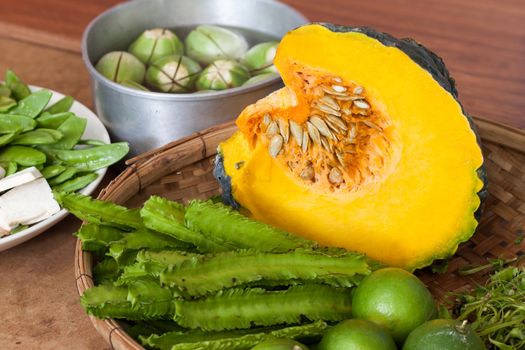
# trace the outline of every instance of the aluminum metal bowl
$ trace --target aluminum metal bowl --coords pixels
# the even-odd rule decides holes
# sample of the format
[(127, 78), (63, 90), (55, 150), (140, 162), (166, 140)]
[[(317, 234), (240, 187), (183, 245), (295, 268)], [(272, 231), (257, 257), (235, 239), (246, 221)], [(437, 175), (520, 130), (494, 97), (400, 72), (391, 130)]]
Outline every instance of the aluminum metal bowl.
[(244, 33), (250, 45), (260, 41), (262, 36), (280, 38), (289, 30), (306, 23), (306, 18), (290, 7), (276, 1), (266, 0), (137, 0), (124, 3), (112, 8), (95, 18), (85, 30), (82, 41), (82, 57), (91, 77), (93, 95), (96, 112), (115, 140), (129, 141), (131, 148), (130, 156), (144, 152), (208, 127), (233, 119), (249, 104), (254, 102), (282, 86), (281, 80), (277, 78), (267, 80), (251, 86), (234, 88), (222, 91), (185, 94), (174, 94), (140, 91), (123, 86), (109, 80), (96, 71), (94, 64), (105, 54), (111, 51), (125, 50), (133, 40), (145, 30), (156, 27), (173, 28), (184, 37), (190, 29), (200, 24), (213, 24), (255, 31), (259, 33)]

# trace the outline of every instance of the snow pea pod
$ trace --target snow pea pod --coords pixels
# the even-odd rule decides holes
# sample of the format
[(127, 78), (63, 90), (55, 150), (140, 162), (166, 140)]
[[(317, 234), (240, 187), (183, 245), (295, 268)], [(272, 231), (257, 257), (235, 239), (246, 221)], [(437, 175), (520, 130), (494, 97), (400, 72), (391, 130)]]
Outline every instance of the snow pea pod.
[(9, 110), (17, 105), (17, 102), (13, 99), (9, 97), (3, 96), (0, 95), (0, 113), (9, 111)]
[(52, 147), (58, 149), (72, 149), (77, 143), (80, 139), (84, 132), (87, 124), (87, 120), (76, 116), (72, 115), (57, 128), (57, 131), (61, 132), (63, 136), (59, 141), (55, 143)]
[(74, 114), (70, 112), (66, 112), (54, 114), (51, 114), (47, 112), (43, 112), (40, 116), (36, 118), (39, 127), (47, 128), (56, 129), (69, 118), (74, 115)]
[(15, 139), (17, 135), (15, 132), (11, 132), (0, 136), (0, 146), (4, 146), (4, 145), (8, 144)]
[(100, 146), (108, 144), (104, 142), (99, 140), (91, 139), (87, 139), (85, 140), (79, 140), (77, 143), (77, 144), (95, 146)]
[(47, 179), (50, 179), (54, 177), (59, 175), (66, 170), (66, 167), (61, 165), (55, 164), (57, 165), (50, 165), (44, 168), (41, 172), (42, 176)]
[(71, 167), (67, 167), (66, 169), (57, 176), (49, 180), (48, 182), (50, 186), (55, 186), (63, 183), (71, 179), (79, 172), (77, 168)]
[(70, 96), (66, 96), (61, 99), (49, 107), (45, 109), (45, 112), (47, 112), (51, 114), (55, 114), (59, 113), (68, 112), (73, 104), (74, 102), (74, 98)]
[(5, 175), (6, 177), (15, 173), (16, 172), (17, 172), (18, 167), (16, 162), (8, 161), (10, 162), (0, 162), (0, 166), (5, 169)]
[(39, 128), (34, 130), (23, 133), (15, 137), (11, 144), (20, 145), (46, 145), (53, 144), (60, 140), (63, 136), (61, 132), (57, 130), (51, 129)]
[(4, 84), (0, 84), (0, 96), (10, 97), (11, 95), (11, 89), (10, 89)]
[(48, 148), (43, 149), (47, 155), (68, 166), (72, 166), (82, 171), (91, 171), (100, 169), (106, 167), (115, 163), (124, 157), (129, 152), (129, 145), (125, 142), (120, 142), (96, 147), (74, 150), (60, 150)]
[(23, 82), (13, 71), (8, 69), (6, 72), (6, 76), (5, 81), (6, 85), (11, 91), (11, 96), (15, 98), (18, 101), (23, 99), (31, 94), (31, 90), (29, 89), (28, 85)]
[(68, 193), (70, 192), (74, 192), (81, 189), (85, 187), (95, 180), (99, 174), (92, 172), (81, 176), (75, 177), (58, 185), (53, 188), (56, 191)]
[(38, 150), (34, 149), (30, 147), (20, 146), (15, 145), (13, 146), (9, 146), (0, 151), (0, 162), (15, 162), (19, 165), (24, 166), (34, 166), (46, 163), (46, 155), (42, 152)]
[(19, 132), (23, 132), (33, 130), (36, 126), (37, 123), (31, 118), (26, 116), (6, 114), (0, 114), (0, 134), (4, 133)]
[(25, 115), (34, 118), (40, 114), (50, 100), (52, 93), (48, 90), (43, 89), (33, 93), (19, 101), (16, 107), (10, 111), (10, 114)]

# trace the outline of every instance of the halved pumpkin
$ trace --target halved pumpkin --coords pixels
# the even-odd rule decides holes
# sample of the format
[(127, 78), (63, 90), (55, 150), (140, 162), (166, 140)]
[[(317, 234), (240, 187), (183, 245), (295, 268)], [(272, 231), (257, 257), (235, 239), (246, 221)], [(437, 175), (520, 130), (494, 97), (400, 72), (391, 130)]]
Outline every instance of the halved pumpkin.
[(365, 253), (383, 263), (411, 270), (428, 265), (435, 259), (446, 258), (455, 252), (459, 243), (471, 237), (478, 223), (476, 216), (483, 196), (484, 178), (482, 174), (483, 158), (474, 128), (459, 102), (453, 81), (439, 58), (416, 42), (406, 39), (400, 40), (368, 28), (340, 27), (323, 24), (310, 24), (289, 32), (279, 44), (275, 62), (286, 86), (245, 109), (236, 121), (240, 131), (220, 145), (216, 173), (222, 185), (226, 199), (247, 209), (257, 219), (329, 246), (336, 246)]

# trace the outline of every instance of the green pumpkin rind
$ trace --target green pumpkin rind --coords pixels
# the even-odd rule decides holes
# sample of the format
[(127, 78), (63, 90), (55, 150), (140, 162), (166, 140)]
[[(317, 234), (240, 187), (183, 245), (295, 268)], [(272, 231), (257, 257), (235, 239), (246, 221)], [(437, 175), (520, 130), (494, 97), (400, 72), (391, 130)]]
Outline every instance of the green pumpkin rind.
[[(463, 115), (469, 122), (470, 128), (475, 135), (478, 144), (481, 148), (481, 142), (479, 134), (475, 125), (472, 119), (465, 111), (459, 100), (454, 80), (450, 75), (442, 59), (438, 56), (411, 38), (399, 39), (395, 38), (389, 34), (377, 31), (368, 27), (356, 27), (342, 26), (326, 23), (316, 23), (325, 27), (331, 31), (339, 33), (352, 32), (358, 32), (377, 40), (386, 46), (396, 47), (410, 57), (415, 63), (428, 72), (439, 85), (449, 92), (461, 107)], [(240, 206), (235, 199), (232, 192), (231, 179), (226, 172), (224, 165), (224, 157), (219, 148), (216, 158), (214, 172), (215, 177), (219, 183), (222, 190), (223, 202), (239, 210)], [(479, 222), (488, 195), (486, 170), (484, 163), (476, 172), (477, 176), (483, 183), (483, 187), (475, 195), (479, 196), (480, 202), (479, 206), (474, 213), (474, 218)], [(456, 236), (457, 245), (469, 239), (472, 235), (475, 229), (472, 227), (461, 233)], [(441, 259), (445, 258), (441, 252), (430, 259), (429, 263), (436, 259)], [(455, 250), (448, 252), (449, 256), (455, 253)]]

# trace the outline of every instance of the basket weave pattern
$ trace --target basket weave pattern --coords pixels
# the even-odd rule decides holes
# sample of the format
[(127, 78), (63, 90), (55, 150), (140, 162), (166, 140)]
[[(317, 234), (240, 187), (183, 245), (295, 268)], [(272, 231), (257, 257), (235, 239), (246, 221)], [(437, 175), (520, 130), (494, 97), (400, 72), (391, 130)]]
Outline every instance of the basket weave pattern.
[[(477, 282), (482, 282), (485, 276), (483, 272), (466, 278), (458, 275), (457, 270), (466, 265), (474, 264), (478, 265), (487, 263), (487, 259), (502, 257), (510, 258), (525, 252), (525, 240), (520, 242), (520, 238), (525, 234), (525, 132), (481, 119), (476, 119), (483, 142), (485, 159), (489, 183), (489, 195), (479, 227), (472, 239), (461, 245), (454, 257), (449, 261), (447, 271), (442, 274), (435, 274), (426, 269), (418, 273), (437, 299), (444, 299), (449, 292), (465, 290)], [(213, 163), (217, 145), (231, 135), (236, 129), (231, 122), (188, 137), (127, 161), (128, 168), (114, 180), (100, 193), (99, 198), (130, 206), (140, 206), (149, 196), (154, 194), (163, 196), (172, 200), (186, 201), (196, 198), (206, 198), (219, 193), (218, 185), (212, 175)], [(143, 348), (124, 332), (115, 320), (99, 320), (91, 317), (92, 323), (114, 349), (141, 349)], [(94, 285), (91, 276), (92, 258), (91, 253), (82, 251), (80, 241), (77, 241), (75, 267), (79, 294)]]

